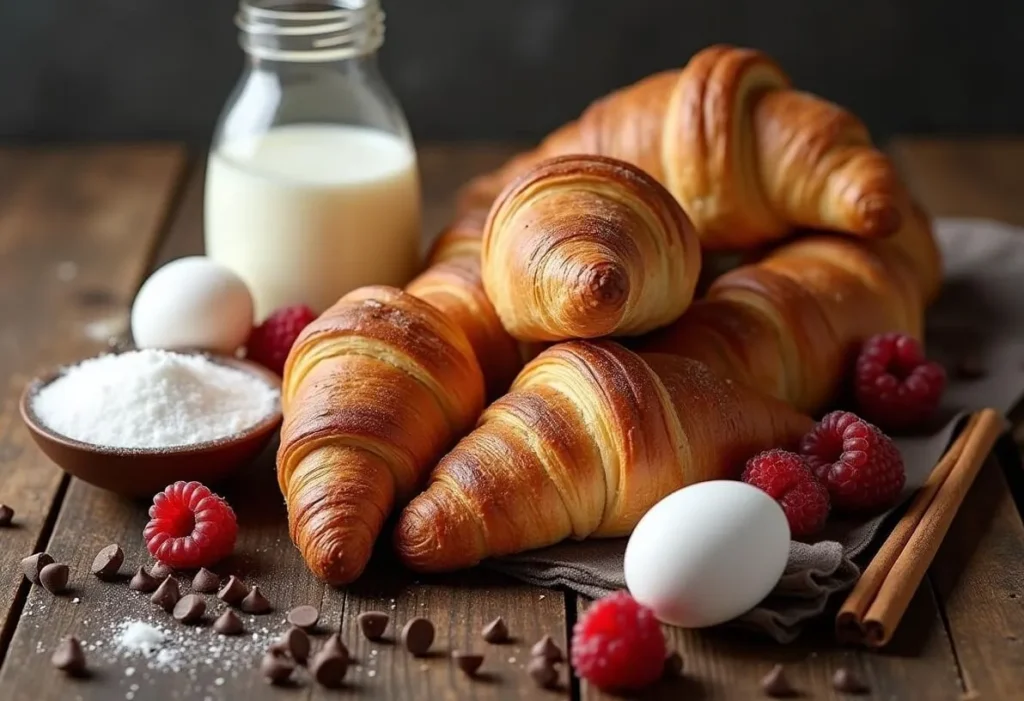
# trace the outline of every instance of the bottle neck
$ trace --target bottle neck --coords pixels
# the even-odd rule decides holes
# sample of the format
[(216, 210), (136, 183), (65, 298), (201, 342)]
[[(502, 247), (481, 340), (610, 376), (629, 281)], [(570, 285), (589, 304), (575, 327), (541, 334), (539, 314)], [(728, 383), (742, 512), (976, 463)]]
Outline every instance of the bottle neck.
[(372, 57), (384, 41), (384, 15), (378, 0), (322, 0), (314, 2), (298, 2), (287, 0), (241, 0), (236, 20), (240, 33), (240, 43), (244, 51), (255, 61), (294, 63), (334, 62)]

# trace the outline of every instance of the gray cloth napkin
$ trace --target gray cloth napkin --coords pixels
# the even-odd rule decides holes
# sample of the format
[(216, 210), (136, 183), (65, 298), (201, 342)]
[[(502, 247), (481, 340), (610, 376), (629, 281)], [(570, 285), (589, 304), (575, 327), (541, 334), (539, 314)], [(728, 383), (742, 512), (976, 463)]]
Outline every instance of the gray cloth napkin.
[[(987, 374), (969, 381), (951, 374), (936, 429), (927, 435), (897, 439), (908, 473), (903, 502), (923, 483), (946, 448), (965, 411), (988, 407), (1008, 412), (1024, 392), (1024, 252), (1024, 230), (985, 220), (947, 219), (938, 221), (936, 227), (945, 261), (946, 274), (942, 295), (928, 313), (928, 354), (951, 369), (965, 352), (975, 353)], [(777, 586), (761, 604), (735, 621), (735, 625), (760, 631), (780, 642), (792, 641), (808, 621), (823, 612), (832, 594), (852, 587), (861, 572), (854, 559), (879, 538), (889, 512), (862, 523), (832, 522), (820, 541), (810, 544), (792, 541), (787, 569)], [(569, 541), (544, 549), (490, 561), (487, 566), (537, 586), (562, 587), (595, 598), (625, 587), (622, 565), (626, 539), (581, 542)]]

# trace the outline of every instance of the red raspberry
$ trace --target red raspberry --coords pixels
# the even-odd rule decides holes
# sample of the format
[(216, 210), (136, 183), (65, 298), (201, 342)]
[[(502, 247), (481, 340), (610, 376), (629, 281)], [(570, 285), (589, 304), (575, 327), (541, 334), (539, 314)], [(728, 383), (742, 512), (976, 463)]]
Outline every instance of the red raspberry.
[(283, 374), (285, 364), (289, 351), (303, 329), (318, 317), (309, 307), (301, 305), (279, 308), (259, 325), (253, 329), (247, 343), (247, 357), (252, 360), (279, 374)]
[(941, 364), (926, 359), (918, 340), (900, 333), (885, 333), (873, 337), (864, 343), (855, 367), (854, 390), (859, 409), (866, 418), (891, 431), (911, 429), (924, 423), (937, 408), (946, 384), (946, 373)]
[(198, 482), (177, 481), (156, 495), (149, 510), (150, 521), (142, 532), (147, 548), (154, 559), (176, 569), (193, 569), (214, 564), (231, 553), (234, 549), (238, 528), (235, 514), (226, 501)]
[(777, 449), (762, 452), (749, 460), (742, 476), (743, 481), (762, 490), (778, 502), (784, 511), (793, 537), (798, 538), (814, 535), (824, 527), (830, 508), (828, 491), (811, 470), (804, 458), (796, 453)]
[(634, 690), (648, 686), (661, 676), (666, 655), (666, 644), (659, 624), (652, 611), (639, 603), (623, 590), (607, 596), (593, 603), (575, 624), (572, 642), (572, 664), (577, 674), (603, 689)]
[(905, 472), (902, 458), (893, 441), (876, 427), (850, 412), (835, 411), (828, 414), (803, 438), (800, 450), (812, 470), (828, 489), (833, 506), (837, 509), (850, 513), (880, 510), (893, 504), (899, 495), (905, 483)]

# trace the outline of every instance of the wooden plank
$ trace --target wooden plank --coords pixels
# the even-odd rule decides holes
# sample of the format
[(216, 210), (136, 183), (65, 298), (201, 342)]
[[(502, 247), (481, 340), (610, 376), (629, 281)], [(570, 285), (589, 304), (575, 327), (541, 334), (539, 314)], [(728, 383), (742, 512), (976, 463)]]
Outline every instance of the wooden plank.
[(954, 521), (930, 571), (930, 576), (943, 606), (966, 689), (984, 699), (1024, 698), (1024, 527), (1003, 475), (997, 464), (989, 462), (983, 469)]
[(18, 560), (36, 549), (50, 525), (49, 514), (64, 482), (61, 473), (34, 447), (18, 416), (17, 398), (29, 378), (45, 368), (97, 352), (102, 346), (106, 328), (113, 315), (121, 319), (147, 265), (184, 160), (184, 151), (174, 146), (123, 146), (47, 151), (25, 149), (0, 151), (0, 324), (0, 382), (4, 399), (0, 412), (0, 501), (10, 504), (16, 511), (17, 528), (0, 531), (0, 572), (5, 573), (0, 588), (0, 660), (4, 655), (26, 591), (19, 573)]
[[(929, 574), (945, 616), (961, 670), (965, 689), (984, 698), (1016, 698), (1024, 696), (1024, 589), (1024, 526), (1003, 474), (991, 464), (984, 468), (954, 522)], [(984, 216), (1024, 226), (1024, 175), (1019, 167), (1024, 157), (1024, 140), (948, 142), (928, 140), (899, 140), (892, 147), (900, 166), (925, 207), (935, 214), (947, 216)]]
[(979, 217), (995, 219), (1018, 225), (1024, 225), (1024, 170), (1019, 166), (1024, 160), (1024, 139), (959, 139), (903, 138), (894, 140), (890, 149), (893, 158), (905, 176), (911, 189), (930, 213), (936, 216)]
[[(326, 588), (310, 576), (287, 536), (283, 506), (273, 477), (273, 447), (248, 469), (221, 489), (236, 509), (241, 525), (237, 556), (221, 568), (258, 583), (279, 610), (263, 619), (246, 618), (248, 638), (220, 640), (206, 627), (186, 630), (152, 607), (146, 598), (128, 591), (124, 582), (106, 585), (86, 573), (94, 553), (109, 542), (117, 542), (126, 550), (126, 571), (148, 561), (140, 536), (147, 517), (144, 508), (78, 482), (71, 485), (54, 529), (49, 551), (71, 563), (79, 604), (34, 589), (0, 680), (14, 700), (56, 699), (72, 693), (83, 699), (134, 698), (151, 700), (187, 698), (244, 698), (255, 701), (280, 697), (280, 690), (267, 686), (254, 669), (264, 648), (285, 628), (281, 612), (291, 606), (306, 603), (321, 606), (323, 631), (340, 630), (361, 665), (350, 670), (350, 686), (341, 695), (384, 698), (519, 698), (536, 696), (525, 670), (529, 646), (547, 632), (564, 642), (566, 630), (564, 597), (560, 594), (474, 573), (413, 581), (386, 558), (387, 538), (381, 546), (385, 556), (376, 561), (358, 586), (342, 592)], [(125, 657), (110, 649), (111, 629), (126, 619), (154, 620), (206, 652), (213, 645), (218, 654), (184, 655), (181, 664), (166, 666), (136, 657)], [(436, 184), (461, 182), (479, 167), (501, 161), (501, 152), (427, 147), (420, 158), (427, 190), (425, 211), (440, 222), (452, 193), (439, 191)], [(354, 615), (370, 608), (384, 610), (393, 617), (392, 636), (412, 615), (430, 618), (438, 629), (434, 656), (418, 661), (392, 644), (370, 645), (358, 633)], [(198, 166), (190, 177), (165, 242), (155, 258), (157, 263), (201, 251), (202, 169)], [(486, 622), (500, 613), (518, 638), (512, 645), (487, 650), (484, 680), (472, 684), (450, 665), (447, 654), (453, 648), (485, 649), (478, 632)], [(74, 633), (90, 644), (107, 640), (91, 653), (98, 673), (85, 683), (50, 674), (46, 655), (63, 635)], [(337, 698), (339, 693), (316, 689), (304, 678), (294, 696)], [(208, 597), (214, 615), (224, 607)]]
[[(384, 561), (346, 594), (343, 639), (353, 642), (352, 653), (364, 664), (353, 672), (352, 684), (374, 698), (489, 699), (555, 698), (568, 696), (568, 687), (546, 693), (536, 689), (526, 671), (531, 645), (548, 633), (566, 650), (565, 601), (560, 593), (512, 583), (501, 577), (473, 571), (446, 577), (425, 577), (411, 585), (400, 573), (396, 578), (396, 567)], [(404, 621), (420, 615), (434, 622), (437, 634), (430, 659), (416, 659), (394, 644)], [(370, 610), (384, 611), (393, 617), (389, 645), (370, 644), (357, 633), (357, 614)], [(477, 680), (467, 679), (447, 658), (453, 650), (474, 651), (486, 657)], [(490, 645), (481, 640), (482, 627), (499, 615), (507, 621), (513, 639), (506, 645)], [(314, 698), (332, 698), (332, 694), (320, 692)]]

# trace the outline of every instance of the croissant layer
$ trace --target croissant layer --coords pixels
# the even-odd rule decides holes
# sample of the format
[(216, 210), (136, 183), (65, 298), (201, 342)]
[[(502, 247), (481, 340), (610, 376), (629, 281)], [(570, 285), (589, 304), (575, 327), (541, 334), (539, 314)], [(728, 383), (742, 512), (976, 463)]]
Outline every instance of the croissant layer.
[(388, 287), (369, 287), (350, 292), (301, 333), (288, 358), (283, 379), (284, 420), (277, 460), (278, 481), (287, 504), (291, 536), (313, 573), (332, 584), (351, 582), (362, 572), (385, 519), (395, 504), (408, 500), (436, 461), (457, 437), (469, 430), (484, 405), (483, 378), (467, 339), (456, 325), (437, 309), (406, 293)]
[(506, 330), (525, 342), (640, 334), (676, 319), (691, 301), (700, 271), (700, 246), (692, 225), (673, 197), (652, 177), (625, 162), (594, 156), (567, 156), (543, 161), (515, 181), (497, 200), (485, 224), (482, 254), (482, 275), (485, 288)]
[(397, 551), (405, 564), (423, 572), (469, 567), (485, 558), (550, 545), (566, 538), (609, 537), (628, 534), (646, 511), (661, 498), (685, 485), (709, 479), (737, 478), (745, 460), (762, 449), (795, 443), (814, 422), (785, 404), (715, 376), (704, 364), (676, 356), (635, 354), (610, 341), (573, 341), (552, 346), (528, 364), (507, 395), (486, 410), (478, 425), (436, 468), (426, 490), (412, 501), (401, 514), (395, 536)]
[(547, 158), (571, 154), (593, 154), (624, 160), (642, 169), (664, 184), (693, 221), (705, 250), (746, 250), (787, 236), (797, 227), (839, 231), (860, 237), (877, 238), (895, 233), (906, 213), (906, 196), (891, 162), (873, 145), (864, 124), (848, 111), (824, 99), (794, 89), (788, 77), (770, 57), (755, 50), (717, 44), (696, 54), (683, 69), (660, 72), (597, 100), (575, 120), (548, 136), (536, 149), (516, 156), (500, 169), (472, 180), (460, 191), (459, 212), (486, 211), (505, 186)]

